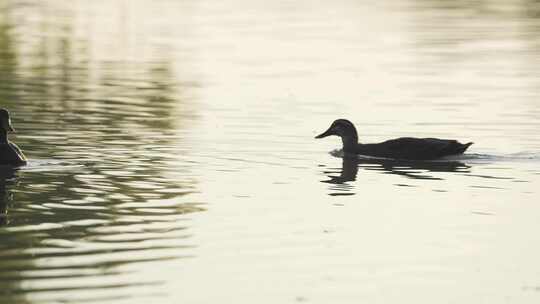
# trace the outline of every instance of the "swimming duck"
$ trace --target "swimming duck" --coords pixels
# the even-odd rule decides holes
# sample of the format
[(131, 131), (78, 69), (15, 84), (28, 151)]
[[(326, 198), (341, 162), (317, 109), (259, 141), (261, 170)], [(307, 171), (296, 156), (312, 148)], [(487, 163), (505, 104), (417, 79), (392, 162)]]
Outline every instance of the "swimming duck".
[(404, 137), (390, 140), (374, 144), (362, 144), (358, 143), (358, 135), (355, 127), (349, 120), (343, 119), (338, 119), (333, 122), (329, 129), (314, 138), (322, 138), (333, 135), (341, 137), (343, 144), (343, 152), (347, 154), (363, 155), (367, 156), (409, 160), (431, 160), (451, 155), (462, 154), (473, 142), (463, 144), (455, 140), (440, 139), (434, 138), (420, 138)]
[(8, 110), (0, 108), (0, 165), (19, 166), (26, 165), (27, 159), (17, 145), (9, 141), (7, 134), (9, 132), (13, 132), (14, 130), (11, 124), (10, 114), (9, 114)]

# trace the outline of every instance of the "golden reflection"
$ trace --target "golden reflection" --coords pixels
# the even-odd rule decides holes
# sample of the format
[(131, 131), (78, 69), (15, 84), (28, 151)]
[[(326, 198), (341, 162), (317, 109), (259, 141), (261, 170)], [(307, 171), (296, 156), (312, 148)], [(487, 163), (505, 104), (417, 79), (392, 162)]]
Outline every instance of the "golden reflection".
[[(163, 41), (141, 45), (117, 44), (118, 35), (112, 35), (102, 26), (100, 16), (90, 17), (80, 4), (60, 7), (53, 2), (35, 2), (27, 6), (9, 1), (0, 5), (0, 103), (12, 112), (20, 126), (17, 141), (30, 159), (30, 165), (19, 173), (17, 187), (10, 187), (11, 175), (0, 176), (1, 247), (0, 280), (7, 282), (9, 293), (22, 295), (9, 298), (19, 304), (26, 294), (94, 288), (98, 290), (115, 288), (114, 296), (124, 297), (131, 294), (121, 290), (160, 283), (155, 280), (140, 281), (128, 279), (131, 274), (118, 268), (128, 264), (190, 257), (193, 246), (188, 219), (191, 213), (205, 211), (204, 203), (189, 198), (197, 189), (197, 180), (187, 166), (176, 168), (177, 155), (170, 148), (185, 145), (178, 133), (184, 128), (188, 128), (196, 113), (191, 91), (197, 81), (183, 82), (178, 67), (182, 64), (173, 56), (157, 55), (148, 49), (163, 50)], [(134, 26), (139, 20), (120, 18), (110, 28), (125, 28), (124, 37), (155, 36), (151, 29)], [(79, 285), (55, 287), (46, 283), (62, 279), (76, 279)], [(106, 8), (111, 12), (125, 9), (116, 2), (103, 2), (99, 10)], [(85, 284), (100, 278), (104, 279), (97, 284)], [(139, 14), (152, 13), (141, 10)]]

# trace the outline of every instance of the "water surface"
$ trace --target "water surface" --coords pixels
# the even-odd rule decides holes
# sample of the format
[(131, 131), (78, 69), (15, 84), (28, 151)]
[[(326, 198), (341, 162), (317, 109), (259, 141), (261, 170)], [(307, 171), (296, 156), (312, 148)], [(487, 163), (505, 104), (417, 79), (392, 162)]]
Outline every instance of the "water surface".
[[(373, 5), (352, 1), (72, 1), (68, 4), (56, 1), (8, 0), (0, 2), (0, 104), (11, 110), (16, 133), (11, 137), (28, 155), (31, 163), (20, 170), (0, 169), (0, 279), (3, 283), (2, 298), (8, 303), (174, 303), (214, 303), (220, 301), (240, 303), (538, 303), (540, 292), (539, 188), (540, 184), (540, 44), (540, 6), (528, 1), (380, 1)], [(313, 139), (337, 118), (348, 118), (357, 125), (362, 143), (404, 136), (453, 138), (476, 142), (465, 155), (437, 162), (404, 162), (363, 158), (356, 160), (340, 158), (338, 138)]]

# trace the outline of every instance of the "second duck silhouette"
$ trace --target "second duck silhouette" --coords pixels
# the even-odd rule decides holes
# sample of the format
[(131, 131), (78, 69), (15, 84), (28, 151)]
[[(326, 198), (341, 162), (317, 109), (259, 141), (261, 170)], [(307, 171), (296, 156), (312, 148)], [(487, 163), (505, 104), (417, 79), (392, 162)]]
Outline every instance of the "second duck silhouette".
[(9, 141), (8, 136), (8, 132), (13, 132), (14, 130), (11, 124), (10, 114), (7, 109), (0, 108), (0, 165), (16, 167), (23, 166), (27, 164), (27, 159), (17, 145)]
[(322, 138), (333, 135), (341, 137), (343, 144), (343, 152), (347, 154), (363, 155), (367, 156), (409, 160), (431, 160), (447, 156), (461, 154), (473, 143), (471, 142), (464, 144), (454, 140), (431, 138), (422, 138), (404, 137), (373, 144), (362, 144), (358, 143), (358, 135), (355, 127), (349, 120), (343, 119), (338, 119), (333, 122), (329, 129), (314, 138)]

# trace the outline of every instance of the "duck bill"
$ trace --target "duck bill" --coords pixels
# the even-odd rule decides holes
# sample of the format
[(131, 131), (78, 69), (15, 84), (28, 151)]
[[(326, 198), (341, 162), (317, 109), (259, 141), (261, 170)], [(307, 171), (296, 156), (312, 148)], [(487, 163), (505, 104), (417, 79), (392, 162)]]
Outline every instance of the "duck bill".
[(324, 138), (328, 136), (335, 135), (332, 131), (333, 131), (332, 128), (330, 128), (324, 132), (320, 134), (315, 137), (317, 139)]

